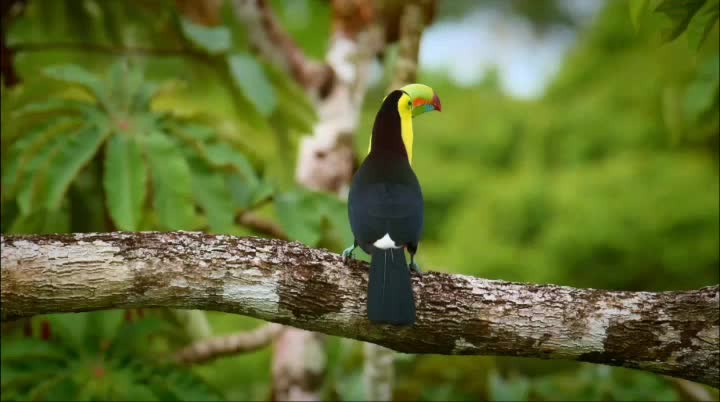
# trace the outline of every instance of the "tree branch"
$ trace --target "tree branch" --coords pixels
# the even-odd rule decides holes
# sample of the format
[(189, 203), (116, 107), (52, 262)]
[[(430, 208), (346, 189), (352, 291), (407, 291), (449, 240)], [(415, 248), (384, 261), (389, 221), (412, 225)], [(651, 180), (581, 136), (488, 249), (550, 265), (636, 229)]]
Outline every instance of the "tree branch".
[(413, 279), (418, 321), (412, 328), (370, 324), (366, 317), (367, 264), (356, 261), (344, 266), (340, 255), (278, 240), (183, 232), (115, 233), (91, 234), (2, 236), (0, 314), (2, 321), (40, 314), (143, 307), (162, 307), (213, 310), (241, 314), (309, 330), (371, 342), (408, 353), (507, 355), (584, 361), (641, 369), (718, 386), (720, 347), (720, 285), (689, 291), (661, 292), (626, 292), (514, 283), (431, 272)]
[(280, 324), (269, 323), (251, 331), (222, 336), (218, 336), (200, 340), (182, 349), (175, 354), (175, 359), (180, 362), (190, 364), (204, 363), (219, 358), (247, 352), (256, 351), (270, 344), (280, 333), (283, 328)]
[(327, 81), (332, 79), (332, 72), (326, 65), (311, 60), (305, 56), (301, 49), (280, 25), (277, 19), (270, 8), (266, 0), (233, 0), (233, 6), (236, 18), (245, 25), (249, 36), (250, 44), (257, 53), (266, 60), (289, 72), (297, 82), (306, 88), (316, 88), (324, 85)]
[(118, 46), (106, 44), (77, 42), (46, 42), (42, 43), (20, 43), (9, 47), (16, 53), (23, 52), (40, 52), (60, 50), (102, 53), (112, 55), (132, 55), (155, 56), (180, 57), (189, 57), (205, 61), (209, 61), (210, 57), (201, 51), (189, 48), (159, 48), (128, 46)]

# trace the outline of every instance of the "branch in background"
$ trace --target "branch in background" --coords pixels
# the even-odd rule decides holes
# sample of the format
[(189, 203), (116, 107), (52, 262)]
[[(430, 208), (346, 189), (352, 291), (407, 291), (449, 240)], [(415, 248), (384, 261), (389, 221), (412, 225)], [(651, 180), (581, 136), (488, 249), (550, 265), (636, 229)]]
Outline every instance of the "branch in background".
[(401, 14), (399, 27), (398, 54), (395, 63), (391, 83), (388, 89), (393, 90), (416, 81), (418, 66), (420, 41), (423, 30), (428, 22), (426, 19), (429, 13), (427, 9), (434, 9), (436, 1), (430, 0), (417, 0), (414, 2), (410, 2), (405, 5)]
[(713, 396), (703, 385), (680, 378), (668, 377), (668, 379), (676, 390), (683, 401), (690, 401), (705, 402), (716, 401), (719, 399)]
[(281, 26), (269, 6), (267, 0), (236, 0), (232, 2), (236, 18), (244, 25), (248, 32), (250, 45), (256, 53), (269, 62), (289, 72), (297, 82), (305, 88), (320, 88), (332, 79), (332, 71), (325, 65), (313, 61), (307, 58), (299, 47)]
[(245, 353), (255, 351), (263, 348), (270, 344), (281, 332), (283, 328), (280, 324), (269, 323), (251, 331), (232, 334), (224, 336), (219, 336), (200, 340), (182, 349), (175, 354), (176, 361), (188, 364), (194, 364), (205, 363), (216, 359), (241, 353)]
[(513, 283), (431, 272), (413, 279), (418, 321), (412, 328), (370, 324), (366, 317), (367, 263), (354, 261), (345, 266), (340, 255), (274, 239), (248, 238), (187, 232), (143, 233), (95, 233), (59, 235), (1, 236), (0, 315), (3, 321), (35, 315), (123, 308), (158, 307), (212, 310), (241, 314), (313, 331), (371, 342), (407, 353), (482, 355), (504, 355), (584, 361), (640, 369), (713, 385), (720, 386), (720, 285), (689, 291), (659, 292), (628, 292)]
[(286, 234), (282, 227), (276, 223), (266, 219), (250, 211), (245, 211), (236, 216), (236, 223), (252, 229), (259, 233), (270, 236), (277, 239), (284, 240), (288, 239)]
[(215, 26), (221, 23), (220, 12), (223, 0), (206, 0), (202, 1), (188, 0), (175, 0), (176, 7), (180, 13), (191, 20), (195, 24), (206, 26)]

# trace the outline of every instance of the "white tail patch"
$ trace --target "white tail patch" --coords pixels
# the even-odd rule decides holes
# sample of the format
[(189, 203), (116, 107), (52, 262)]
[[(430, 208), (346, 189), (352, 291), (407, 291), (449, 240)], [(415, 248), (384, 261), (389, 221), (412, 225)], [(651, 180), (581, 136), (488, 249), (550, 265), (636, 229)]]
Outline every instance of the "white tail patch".
[(383, 237), (377, 240), (373, 243), (374, 246), (378, 248), (383, 249), (400, 248), (402, 246), (397, 246), (394, 241), (390, 238), (389, 233), (386, 233)]

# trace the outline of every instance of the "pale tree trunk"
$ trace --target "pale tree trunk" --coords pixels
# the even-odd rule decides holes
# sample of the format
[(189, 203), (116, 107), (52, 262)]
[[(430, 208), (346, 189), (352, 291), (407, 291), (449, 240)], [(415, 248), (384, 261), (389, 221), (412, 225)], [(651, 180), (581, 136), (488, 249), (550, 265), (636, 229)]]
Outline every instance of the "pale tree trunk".
[(418, 320), (412, 328), (370, 324), (366, 316), (367, 263), (356, 261), (344, 265), (341, 255), (279, 240), (186, 232), (98, 233), (55, 235), (1, 236), (0, 318), (4, 321), (36, 315), (114, 309), (159, 307), (210, 310), (240, 314), (308, 330), (371, 342), (405, 353), (484, 355), (503, 355), (584, 361), (639, 369), (674, 376), (715, 386), (720, 385), (720, 285), (689, 291), (657, 292), (627, 292), (515, 283), (431, 272), (412, 278)]
[[(383, 44), (380, 30), (372, 24), (374, 10), (372, 2), (355, 0), (332, 0), (332, 32), (325, 62), (321, 64), (307, 59), (279, 24), (264, 0), (236, 0), (234, 4), (237, 17), (246, 24), (252, 42), (259, 55), (285, 70), (305, 88), (316, 107), (318, 120), (311, 135), (303, 138), (296, 168), (296, 178), (299, 184), (311, 190), (333, 192), (342, 197), (346, 194), (352, 173), (353, 161), (352, 136), (357, 128), (364, 95), (366, 91), (371, 64)], [(275, 400), (319, 400), (325, 374), (325, 335), (294, 328), (288, 328), (275, 339), (272, 368), (273, 376), (273, 396)]]

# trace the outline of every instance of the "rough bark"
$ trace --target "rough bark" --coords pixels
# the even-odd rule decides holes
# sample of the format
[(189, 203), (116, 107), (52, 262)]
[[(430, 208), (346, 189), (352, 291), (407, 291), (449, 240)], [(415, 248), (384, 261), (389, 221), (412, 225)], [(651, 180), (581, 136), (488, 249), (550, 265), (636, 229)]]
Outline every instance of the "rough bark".
[(661, 292), (629, 292), (524, 284), (431, 272), (413, 278), (418, 320), (415, 326), (402, 328), (370, 324), (366, 318), (367, 263), (354, 261), (345, 266), (337, 254), (279, 240), (184, 232), (117, 233), (11, 236), (2, 236), (0, 307), (2, 321), (42, 314), (122, 308), (159, 307), (212, 310), (241, 314), (309, 330), (371, 342), (405, 353), (508, 355), (585, 361), (640, 369), (718, 386), (720, 347), (720, 285), (689, 291)]

